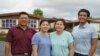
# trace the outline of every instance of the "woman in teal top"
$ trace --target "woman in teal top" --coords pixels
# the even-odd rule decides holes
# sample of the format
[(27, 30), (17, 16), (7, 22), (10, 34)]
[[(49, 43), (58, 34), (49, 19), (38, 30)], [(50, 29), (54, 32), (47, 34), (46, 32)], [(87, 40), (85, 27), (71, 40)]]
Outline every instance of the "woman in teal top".
[(51, 52), (52, 56), (73, 56), (74, 54), (74, 48), (72, 35), (68, 32), (64, 30), (65, 26), (64, 28), (65, 24), (65, 21), (63, 19), (59, 19), (55, 22), (55, 26), (54, 27), (56, 31), (51, 33), (50, 34), (51, 41), (52, 47), (52, 51)]

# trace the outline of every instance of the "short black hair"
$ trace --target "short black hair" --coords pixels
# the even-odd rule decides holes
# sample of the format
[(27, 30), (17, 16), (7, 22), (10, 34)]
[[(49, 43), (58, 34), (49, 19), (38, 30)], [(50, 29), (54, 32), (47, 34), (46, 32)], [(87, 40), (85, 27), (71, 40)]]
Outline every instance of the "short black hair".
[(44, 22), (48, 22), (48, 23), (50, 22), (46, 19), (43, 19), (41, 20), (39, 25), (42, 26), (40, 25)]
[(20, 17), (22, 14), (28, 15), (28, 16), (30, 15), (26, 12), (20, 12), (18, 16)]
[(82, 12), (86, 12), (88, 17), (90, 17), (90, 13), (89, 10), (85, 9), (80, 9), (78, 13), (78, 17), (81, 11)]

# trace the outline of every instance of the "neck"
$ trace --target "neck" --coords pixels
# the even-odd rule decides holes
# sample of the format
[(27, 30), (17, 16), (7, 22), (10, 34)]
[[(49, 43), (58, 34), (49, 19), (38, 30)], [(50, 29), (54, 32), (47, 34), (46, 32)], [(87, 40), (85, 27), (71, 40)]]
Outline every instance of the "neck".
[(86, 23), (85, 21), (84, 23), (80, 23), (81, 26), (85, 25)]
[(26, 30), (27, 26), (24, 26), (20, 25), (18, 26), (24, 30)]
[(56, 32), (58, 35), (62, 34), (63, 31), (56, 31)]
[(48, 34), (48, 32), (42, 31), (40, 31), (43, 35)]

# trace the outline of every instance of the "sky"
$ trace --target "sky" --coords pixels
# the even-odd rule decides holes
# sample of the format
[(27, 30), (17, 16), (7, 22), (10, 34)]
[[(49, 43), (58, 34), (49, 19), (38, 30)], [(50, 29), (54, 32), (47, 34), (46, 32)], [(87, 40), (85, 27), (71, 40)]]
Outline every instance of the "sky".
[(44, 16), (45, 17), (51, 18), (54, 17), (67, 19), (72, 20), (77, 19), (77, 14), (79, 10), (85, 8), (83, 9), (87, 9), (91, 12), (91, 16), (96, 18), (100, 17), (100, 1), (98, 0), (0, 0), (0, 14), (4, 13), (8, 13), (15, 12), (25, 11), (32, 14), (34, 9), (39, 8), (42, 10), (43, 10)]

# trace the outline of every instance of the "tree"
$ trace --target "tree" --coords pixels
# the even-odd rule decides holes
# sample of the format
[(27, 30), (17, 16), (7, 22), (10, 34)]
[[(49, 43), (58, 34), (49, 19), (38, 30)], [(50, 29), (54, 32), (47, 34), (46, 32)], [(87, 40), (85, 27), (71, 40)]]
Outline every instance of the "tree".
[(43, 11), (41, 9), (37, 8), (38, 9), (34, 9), (33, 15), (39, 17), (43, 17)]

